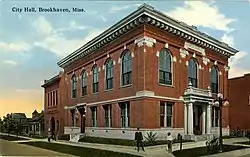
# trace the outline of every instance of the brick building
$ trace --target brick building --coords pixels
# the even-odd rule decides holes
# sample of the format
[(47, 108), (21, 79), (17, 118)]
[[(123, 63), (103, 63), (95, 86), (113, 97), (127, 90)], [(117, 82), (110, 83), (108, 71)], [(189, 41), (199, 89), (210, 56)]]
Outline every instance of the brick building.
[(238, 126), (241, 129), (248, 130), (246, 129), (250, 130), (250, 73), (248, 73), (241, 77), (238, 77), (229, 79), (229, 97), (230, 107), (229, 111), (230, 111), (229, 117), (230, 123), (230, 128), (236, 130)]
[[(82, 132), (87, 131), (90, 135), (117, 138), (134, 138), (134, 133), (137, 127), (141, 128), (142, 132), (151, 131), (157, 132), (159, 139), (165, 138), (167, 131), (171, 131), (174, 136), (178, 133), (185, 134), (186, 138), (195, 138), (198, 134), (210, 135), (218, 132), (219, 121), (218, 108), (213, 101), (219, 92), (223, 94), (224, 98), (228, 98), (228, 58), (238, 52), (238, 51), (219, 41), (197, 30), (197, 28), (171, 18), (156, 10), (151, 6), (144, 4), (135, 11), (75, 51), (58, 62), (58, 65), (64, 70), (59, 75), (46, 82), (43, 86), (45, 90), (45, 118), (48, 124), (55, 124), (55, 120), (59, 120), (59, 133), (64, 134)], [(228, 135), (229, 106), (223, 106), (223, 132)], [(53, 93), (55, 93), (57, 102), (53, 98)]]

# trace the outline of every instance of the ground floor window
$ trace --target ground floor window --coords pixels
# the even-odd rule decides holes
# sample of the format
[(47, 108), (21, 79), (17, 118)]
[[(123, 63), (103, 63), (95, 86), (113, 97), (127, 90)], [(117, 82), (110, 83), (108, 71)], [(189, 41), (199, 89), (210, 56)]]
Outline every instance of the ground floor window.
[(91, 107), (92, 123), (92, 127), (97, 127), (97, 107), (95, 106), (96, 107)]
[(112, 125), (111, 119), (112, 120), (111, 118), (113, 116), (111, 115), (112, 111), (112, 106), (110, 105), (105, 105), (103, 106), (105, 113), (105, 126), (107, 127), (111, 127)]
[(174, 103), (170, 102), (160, 102), (160, 127), (173, 127), (173, 107)]
[(212, 116), (211, 114), (212, 120), (212, 127), (219, 127), (219, 111), (220, 113), (219, 107), (212, 107), (212, 114), (211, 112)]
[(121, 127), (129, 127), (130, 125), (130, 102), (122, 102), (124, 103), (120, 103), (121, 115)]

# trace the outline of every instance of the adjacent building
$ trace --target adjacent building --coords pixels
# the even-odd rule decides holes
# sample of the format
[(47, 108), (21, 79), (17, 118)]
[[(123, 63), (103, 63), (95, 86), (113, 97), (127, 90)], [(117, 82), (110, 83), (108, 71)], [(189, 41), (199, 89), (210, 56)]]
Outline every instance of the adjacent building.
[(230, 114), (229, 118), (230, 122), (230, 128), (236, 130), (237, 130), (237, 128), (245, 130), (250, 130), (250, 73), (248, 73), (241, 77), (238, 77), (229, 79), (229, 94), (230, 110)]
[(28, 118), (28, 121), (29, 129), (28, 133), (30, 136), (35, 135), (43, 136), (44, 134), (44, 111), (41, 111), (41, 113), (39, 113), (35, 110), (32, 114), (32, 118)]
[[(45, 102), (44, 106), (45, 114), (45, 130), (49, 127), (61, 134), (77, 134), (87, 132), (92, 136), (133, 139), (136, 128), (140, 127), (143, 133), (150, 131), (157, 132), (158, 139), (163, 139), (170, 130), (174, 136), (179, 133), (184, 134), (186, 138), (196, 139), (196, 135), (209, 135), (218, 133), (219, 119), (219, 108), (214, 101), (218, 93), (222, 93), (224, 98), (228, 98), (228, 59), (239, 51), (198, 30), (195, 26), (191, 26), (165, 15), (151, 6), (144, 4), (135, 11), (75, 51), (58, 62), (59, 67), (63, 68), (62, 72), (44, 83), (45, 92), (44, 96)], [(229, 134), (229, 104), (223, 107), (222, 121), (224, 134)]]

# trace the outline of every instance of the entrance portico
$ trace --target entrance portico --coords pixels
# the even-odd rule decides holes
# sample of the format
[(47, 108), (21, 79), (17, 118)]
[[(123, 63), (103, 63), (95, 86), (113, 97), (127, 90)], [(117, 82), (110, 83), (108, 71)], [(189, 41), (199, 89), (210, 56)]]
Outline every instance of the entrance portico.
[(207, 90), (206, 90), (195, 88), (190, 85), (189, 85), (187, 89), (185, 91), (183, 96), (184, 104), (184, 130), (185, 138), (195, 140), (195, 135), (210, 135), (211, 133), (211, 125), (212, 127), (211, 120), (211, 106), (213, 102), (212, 94), (210, 89), (209, 86)]

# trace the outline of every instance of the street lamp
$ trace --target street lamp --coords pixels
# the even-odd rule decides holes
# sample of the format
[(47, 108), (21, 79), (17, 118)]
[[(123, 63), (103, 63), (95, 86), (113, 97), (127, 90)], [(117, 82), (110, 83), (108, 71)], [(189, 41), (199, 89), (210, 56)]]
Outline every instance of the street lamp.
[(220, 127), (219, 134), (219, 138), (220, 144), (219, 151), (222, 152), (223, 151), (223, 147), (222, 132), (222, 110), (223, 102), (226, 101), (227, 103), (227, 99), (223, 99), (223, 94), (219, 93), (218, 93), (217, 97), (219, 98), (215, 101), (218, 101), (219, 105), (220, 117), (220, 125), (219, 129)]

